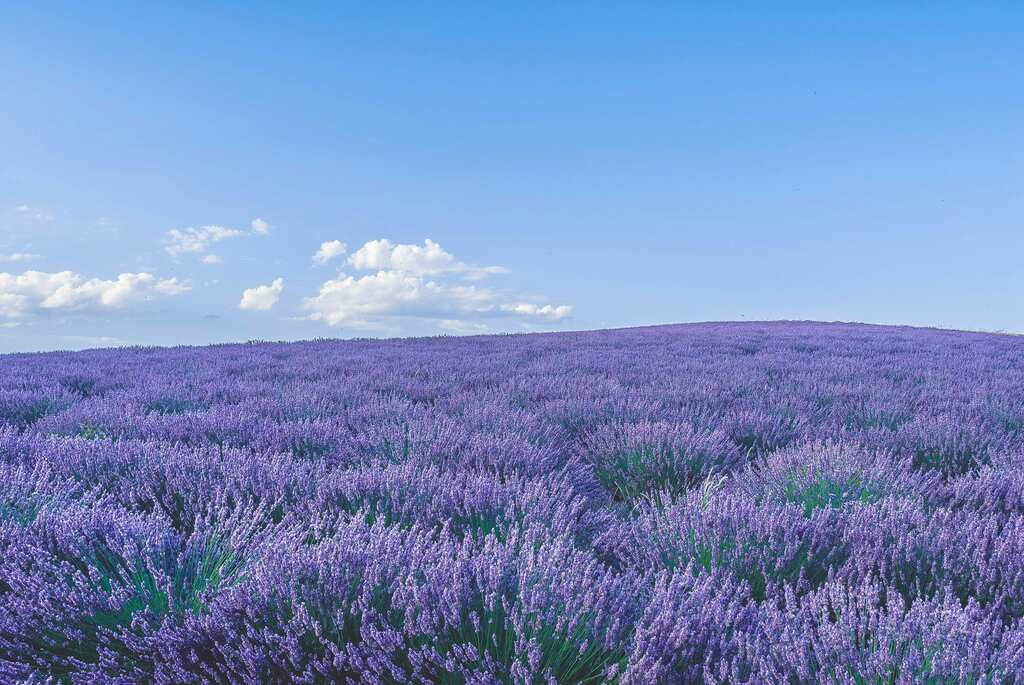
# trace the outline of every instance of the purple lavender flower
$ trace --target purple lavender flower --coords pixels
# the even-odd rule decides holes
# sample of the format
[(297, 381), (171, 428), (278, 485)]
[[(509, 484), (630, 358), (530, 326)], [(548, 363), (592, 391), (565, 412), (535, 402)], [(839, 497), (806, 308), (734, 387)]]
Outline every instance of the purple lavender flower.
[(1008, 336), (839, 324), (765, 323), (684, 325), (582, 333), (384, 341), (322, 341), (164, 349), (144, 348), (0, 357), (0, 683), (435, 683), (450, 685), (753, 683), (1024, 683), (1024, 339)]

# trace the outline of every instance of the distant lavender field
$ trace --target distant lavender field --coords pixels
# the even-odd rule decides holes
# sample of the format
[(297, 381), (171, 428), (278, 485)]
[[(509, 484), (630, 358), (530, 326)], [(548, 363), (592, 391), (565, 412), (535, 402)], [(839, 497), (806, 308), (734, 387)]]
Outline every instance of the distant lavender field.
[(113, 350), (0, 357), (0, 683), (445, 683), (473, 685), (575, 683), (1024, 683), (1024, 338), (906, 328), (790, 323), (692, 325), (544, 335)]

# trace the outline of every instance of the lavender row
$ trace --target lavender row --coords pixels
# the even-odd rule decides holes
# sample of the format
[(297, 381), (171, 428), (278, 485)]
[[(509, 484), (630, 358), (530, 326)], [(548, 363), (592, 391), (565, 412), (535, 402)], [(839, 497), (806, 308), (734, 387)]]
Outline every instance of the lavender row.
[(236, 345), (201, 348), (107, 350), (0, 357), (0, 679), (6, 682), (729, 683), (1024, 682), (1024, 341), (1011, 336), (822, 324), (718, 324), (532, 336)]

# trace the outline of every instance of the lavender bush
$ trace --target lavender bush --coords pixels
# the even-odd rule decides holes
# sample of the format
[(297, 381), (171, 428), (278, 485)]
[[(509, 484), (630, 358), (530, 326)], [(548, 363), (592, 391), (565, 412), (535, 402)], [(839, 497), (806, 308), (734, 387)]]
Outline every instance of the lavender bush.
[(747, 683), (962, 683), (1002, 685), (1024, 681), (1024, 339), (1010, 336), (839, 324), (781, 323), (671, 326), (587, 333), (107, 350), (0, 357), (0, 683), (432, 683), (460, 685)]

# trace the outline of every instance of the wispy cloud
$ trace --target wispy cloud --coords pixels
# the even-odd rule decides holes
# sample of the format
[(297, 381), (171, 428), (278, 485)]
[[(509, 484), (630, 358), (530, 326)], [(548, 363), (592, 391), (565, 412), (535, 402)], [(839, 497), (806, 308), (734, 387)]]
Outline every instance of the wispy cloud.
[(13, 252), (15, 253), (4, 254), (0, 254), (0, 262), (12, 263), (13, 262), (28, 262), (40, 258), (40, 255), (20, 252)]
[(63, 340), (73, 343), (77, 346), (100, 347), (123, 347), (131, 344), (130, 340), (111, 336), (86, 336), (64, 336)]
[(53, 213), (47, 210), (25, 204), (14, 207), (13, 211), (18, 218), (25, 221), (48, 223), (55, 220)]
[(481, 335), (486, 334), (492, 331), (491, 327), (484, 323), (480, 323), (457, 320), (450, 320), (447, 319), (439, 321), (438, 326), (440, 330), (457, 335)]
[(206, 251), (210, 245), (221, 241), (246, 235), (245, 231), (214, 225), (209, 225), (198, 228), (172, 229), (167, 233), (168, 241), (166, 248), (167, 253), (173, 256), (191, 253), (201, 253)]
[(220, 256), (209, 254), (208, 251), (212, 245), (223, 241), (250, 236), (264, 236), (270, 233), (270, 225), (265, 221), (259, 218), (252, 220), (249, 230), (245, 230), (217, 225), (208, 225), (197, 228), (191, 227), (183, 229), (171, 229), (166, 233), (165, 252), (174, 257), (191, 254), (199, 255), (204, 264), (220, 264), (223, 260)]

